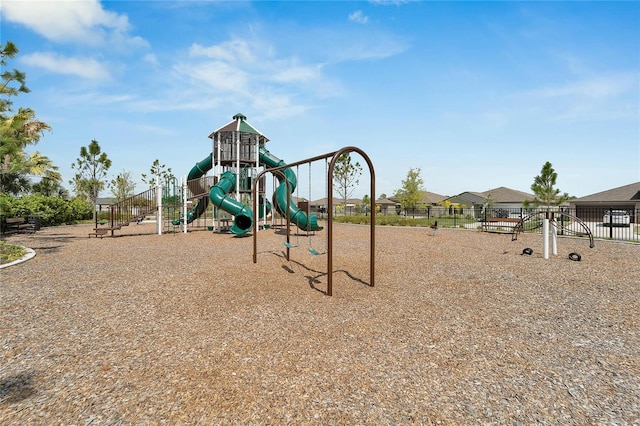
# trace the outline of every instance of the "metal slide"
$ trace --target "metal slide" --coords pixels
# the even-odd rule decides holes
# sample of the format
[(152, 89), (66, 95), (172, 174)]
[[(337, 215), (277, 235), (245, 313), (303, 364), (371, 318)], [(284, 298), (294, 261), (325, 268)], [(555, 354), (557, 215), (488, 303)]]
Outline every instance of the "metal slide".
[[(290, 221), (304, 231), (318, 231), (324, 229), (317, 222), (317, 215), (313, 213), (307, 214), (291, 202), (290, 198), (297, 185), (297, 179), (295, 173), (289, 168), (285, 168), (281, 171), (289, 182), (288, 188), (290, 192), (287, 191), (287, 185), (282, 175), (276, 174), (280, 184), (277, 188), (273, 196), (273, 201), (278, 212), (283, 215), (287, 208), (287, 201), (289, 198), (289, 207), (288, 214)], [(285, 166), (285, 162), (276, 157), (263, 147), (260, 147), (259, 154), (260, 163), (270, 168)]]

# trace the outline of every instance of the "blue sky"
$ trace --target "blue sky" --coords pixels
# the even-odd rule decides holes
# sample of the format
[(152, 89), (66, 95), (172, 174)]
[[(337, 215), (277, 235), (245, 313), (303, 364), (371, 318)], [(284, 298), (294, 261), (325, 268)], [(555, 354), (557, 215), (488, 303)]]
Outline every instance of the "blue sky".
[[(559, 175), (557, 188), (579, 197), (640, 180), (640, 2), (509, 2), (427, 2), (403, 1), (337, 2), (55, 1), (2, 1), (1, 40), (15, 42), (21, 52), (8, 66), (26, 72), (30, 94), (18, 96), (13, 105), (34, 108), (38, 118), (53, 127), (35, 148), (59, 166), (66, 188), (81, 147), (96, 139), (113, 162), (110, 178), (125, 170), (138, 180), (157, 158), (181, 177), (212, 150), (208, 135), (240, 112), (271, 140), (266, 148), (288, 163), (353, 145), (365, 150), (376, 168), (377, 194), (393, 195), (411, 168), (420, 168), (426, 190), (447, 196), (503, 186), (527, 192), (545, 161), (550, 161)], [(300, 197), (315, 199), (325, 196), (323, 163), (312, 168), (310, 195), (306, 169), (300, 171)], [(368, 192), (366, 169), (355, 197)], [(137, 191), (146, 189), (139, 181)]]

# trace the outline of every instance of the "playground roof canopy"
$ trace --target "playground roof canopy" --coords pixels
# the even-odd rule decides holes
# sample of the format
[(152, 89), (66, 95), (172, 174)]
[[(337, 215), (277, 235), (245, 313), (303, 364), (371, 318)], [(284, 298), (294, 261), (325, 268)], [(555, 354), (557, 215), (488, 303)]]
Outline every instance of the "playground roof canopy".
[(233, 116), (233, 120), (225, 125), (213, 131), (208, 137), (215, 141), (217, 134), (220, 134), (222, 140), (229, 136), (234, 132), (238, 132), (242, 134), (257, 134), (262, 145), (270, 140), (265, 135), (245, 120), (247, 117), (241, 113), (238, 113)]

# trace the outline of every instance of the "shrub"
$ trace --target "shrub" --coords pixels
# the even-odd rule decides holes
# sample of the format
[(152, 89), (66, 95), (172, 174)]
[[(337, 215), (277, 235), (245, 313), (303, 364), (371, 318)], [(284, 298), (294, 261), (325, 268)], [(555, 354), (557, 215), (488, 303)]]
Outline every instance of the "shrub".
[[(431, 220), (427, 218), (410, 218), (402, 216), (392, 215), (376, 215), (376, 225), (393, 226), (398, 226), (425, 227), (430, 226)], [(361, 224), (365, 225), (370, 223), (370, 216), (359, 215), (357, 216), (338, 216), (334, 217), (333, 221), (340, 223)]]
[(19, 198), (3, 195), (0, 199), (0, 205), (2, 206), (1, 215), (4, 217), (17, 217), (38, 216), (41, 218), (43, 226), (51, 226), (74, 223), (83, 220), (91, 219), (92, 215), (92, 206), (88, 202), (79, 199), (67, 200), (60, 197), (50, 197), (39, 195), (30, 195)]

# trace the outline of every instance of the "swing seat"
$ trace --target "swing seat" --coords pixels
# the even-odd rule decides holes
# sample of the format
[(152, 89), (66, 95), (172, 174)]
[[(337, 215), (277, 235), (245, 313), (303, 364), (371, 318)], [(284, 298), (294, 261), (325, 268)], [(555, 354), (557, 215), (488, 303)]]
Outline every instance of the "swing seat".
[(286, 242), (283, 244), (288, 248), (293, 248), (297, 247), (296, 245)]
[(318, 252), (318, 251), (311, 247), (307, 249), (309, 250), (309, 252), (314, 255), (320, 255), (323, 253)]

